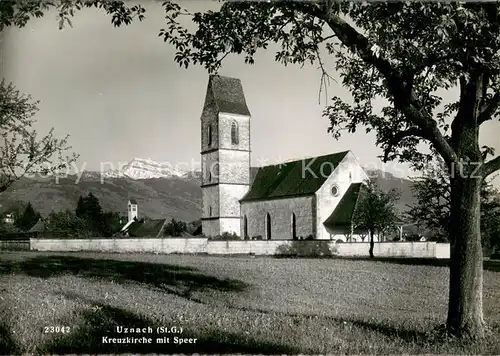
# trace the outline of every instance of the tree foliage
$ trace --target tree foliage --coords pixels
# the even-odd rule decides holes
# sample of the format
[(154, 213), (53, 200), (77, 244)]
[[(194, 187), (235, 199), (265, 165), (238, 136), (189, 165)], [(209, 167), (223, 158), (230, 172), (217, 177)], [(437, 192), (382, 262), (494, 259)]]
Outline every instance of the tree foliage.
[[(436, 238), (440, 241), (449, 241), (451, 220), (450, 216), (451, 194), (450, 178), (445, 163), (437, 156), (434, 161), (429, 164), (423, 172), (423, 176), (414, 179), (412, 189), (416, 200), (415, 205), (411, 206), (407, 213), (410, 220), (433, 231)], [(491, 179), (486, 179), (482, 182), (481, 193), (481, 234), (484, 248), (495, 248), (498, 233), (500, 225), (500, 192), (492, 186)]]
[(37, 212), (35, 210), (30, 202), (27, 203), (26, 207), (22, 213), (15, 221), (15, 226), (22, 231), (27, 231), (33, 227), (38, 221), (40, 218), (41, 220), (41, 215)]
[(32, 128), (35, 122), (34, 117), (38, 110), (38, 102), (32, 102), (31, 97), (20, 93), (13, 85), (2, 80), (0, 84), (0, 193), (5, 190), (17, 180), (23, 177), (36, 174), (47, 175), (55, 173), (66, 167), (77, 159), (77, 155), (65, 156), (66, 152), (72, 148), (67, 143), (67, 136), (60, 140), (54, 136), (53, 129), (45, 136), (39, 137), (36, 131)]
[(97, 197), (96, 197), (90, 192), (87, 197), (79, 197), (76, 209), (75, 210), (75, 215), (86, 222), (87, 227), (94, 236), (99, 236), (104, 235), (105, 225), (103, 210)]
[(165, 226), (164, 231), (164, 236), (168, 236), (177, 237), (182, 236), (183, 233), (187, 231), (187, 225), (185, 222), (176, 220), (172, 218), (172, 220)]
[(71, 18), (76, 12), (86, 8), (97, 8), (102, 10), (111, 16), (112, 23), (116, 28), (123, 24), (128, 25), (136, 18), (143, 21), (145, 9), (139, 5), (135, 5), (130, 7), (126, 6), (124, 1), (88, 0), (53, 0), (55, 1), (45, 0), (19, 1), (13, 0), (5, 0), (0, 2), (0, 31), (9, 26), (24, 27), (30, 19), (43, 17), (46, 12), (50, 10), (55, 10), (58, 14), (59, 28), (61, 29), (67, 24), (72, 26)]
[[(445, 103), (439, 94), (457, 85), (464, 89), (478, 85), (476, 115), (478, 125), (497, 116), (500, 99), (498, 78), (500, 41), (496, 35), (499, 24), (497, 20), (498, 8), (495, 4), (425, 3), (368, 3), (320, 1), (316, 2), (275, 1), (271, 2), (226, 2), (218, 12), (190, 13), (175, 2), (166, 1), (164, 5), (166, 13), (167, 27), (158, 34), (176, 48), (175, 60), (181, 65), (202, 64), (210, 72), (217, 72), (226, 56), (230, 54), (243, 55), (246, 63), (254, 63), (258, 49), (267, 49), (270, 42), (280, 44), (275, 59), (282, 64), (317, 64), (322, 70), (322, 80), (329, 77), (321, 55), (334, 56), (336, 63), (335, 69), (341, 76), (343, 85), (351, 91), (354, 103), (347, 102), (335, 95), (323, 114), (331, 121), (330, 131), (337, 139), (342, 132), (355, 132), (359, 125), (377, 133), (377, 144), (383, 148), (385, 160), (397, 159), (411, 162), (421, 167), (431, 159), (433, 155), (419, 151), (416, 146), (421, 140), (430, 143), (448, 163), (464, 164), (460, 152), (454, 152), (451, 142), (449, 119), (458, 114), (459, 101)], [(190, 33), (179, 21), (182, 15), (190, 15), (198, 28)], [(484, 167), (483, 174), (487, 175), (498, 168), (500, 160), (496, 159)], [(484, 147), (481, 163), (492, 150)], [(374, 107), (375, 102), (387, 103), (380, 109)]]
[(81, 238), (92, 237), (92, 234), (85, 220), (76, 216), (71, 210), (65, 210), (67, 211), (54, 212), (50, 213), (44, 222), (45, 232), (51, 233), (58, 237), (67, 238)]
[(358, 201), (354, 212), (353, 219), (354, 230), (368, 230), (370, 238), (370, 256), (373, 257), (374, 235), (376, 233), (380, 235), (395, 227), (396, 222), (398, 221), (397, 210), (395, 204), (400, 197), (400, 192), (394, 189), (387, 192), (382, 191), (374, 182), (368, 180), (365, 185), (360, 189), (360, 197)]

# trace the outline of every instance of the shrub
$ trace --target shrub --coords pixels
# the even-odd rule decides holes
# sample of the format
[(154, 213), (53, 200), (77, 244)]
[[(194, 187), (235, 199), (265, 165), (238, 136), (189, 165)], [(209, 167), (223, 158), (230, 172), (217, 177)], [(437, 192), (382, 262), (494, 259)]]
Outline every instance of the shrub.
[(314, 240), (314, 238), (312, 234), (311, 234), (307, 236), (306, 239), (307, 240)]
[(336, 254), (337, 252), (334, 247), (330, 248), (329, 241), (321, 240), (315, 240), (315, 243), (305, 243), (297, 241), (294, 241), (289, 245), (286, 244), (278, 246), (277, 251), (277, 256), (304, 257), (330, 257)]
[(175, 237), (182, 236), (182, 233), (187, 231), (187, 225), (185, 222), (181, 221), (177, 221), (174, 219), (172, 219), (171, 222), (166, 225), (164, 229), (164, 236), (170, 236)]
[(241, 240), (239, 236), (235, 233), (224, 232), (220, 235), (214, 236), (208, 238), (209, 240), (218, 241), (226, 241)]
[(252, 240), (263, 240), (263, 237), (261, 235), (257, 235), (253, 237), (252, 236)]

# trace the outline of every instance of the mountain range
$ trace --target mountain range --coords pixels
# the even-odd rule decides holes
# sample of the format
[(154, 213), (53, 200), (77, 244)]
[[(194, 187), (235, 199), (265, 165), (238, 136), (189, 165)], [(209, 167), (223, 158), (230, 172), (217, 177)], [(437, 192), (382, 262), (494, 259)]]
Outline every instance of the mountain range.
[[(6, 211), (18, 201), (31, 202), (34, 208), (44, 216), (48, 215), (52, 211), (56, 211), (68, 209), (74, 210), (79, 196), (86, 196), (91, 191), (99, 200), (104, 211), (116, 211), (123, 215), (127, 215), (127, 203), (130, 198), (136, 199), (139, 206), (139, 216), (153, 219), (168, 218), (173, 218), (185, 221), (191, 221), (199, 219), (201, 214), (201, 204), (200, 171), (185, 171), (147, 159), (135, 158), (119, 170), (110, 170), (102, 173), (98, 172), (86, 171), (79, 175), (72, 175), (62, 178), (23, 178), (16, 182), (6, 191), (1, 194), (1, 210)], [(387, 172), (376, 170), (366, 170), (370, 177), (385, 191), (395, 188), (401, 192), (401, 197), (397, 205), (399, 210), (406, 210), (408, 205), (415, 203), (411, 188), (412, 184), (411, 180), (397, 177)], [(256, 173), (259, 167), (251, 167), (252, 174)]]

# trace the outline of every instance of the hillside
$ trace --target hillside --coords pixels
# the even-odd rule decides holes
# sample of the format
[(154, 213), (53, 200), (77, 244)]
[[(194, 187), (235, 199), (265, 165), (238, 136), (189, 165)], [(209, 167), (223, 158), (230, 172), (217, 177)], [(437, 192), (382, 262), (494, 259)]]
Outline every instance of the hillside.
[(408, 210), (408, 205), (414, 205), (414, 199), (411, 187), (412, 187), (412, 183), (409, 179), (405, 179), (397, 177), (387, 172), (376, 170), (366, 171), (369, 176), (382, 190), (386, 192), (392, 189), (397, 189), (401, 194), (400, 198), (396, 205), (399, 211), (404, 211)]
[(17, 182), (9, 189), (1, 195), (2, 204), (6, 207), (12, 202), (17, 200), (24, 201), (31, 201), (36, 210), (45, 216), (53, 210), (62, 210), (69, 209), (74, 210), (79, 195), (86, 195), (91, 191), (99, 200), (104, 211), (119, 211), (122, 215), (127, 215), (127, 202), (129, 198), (135, 198), (139, 204), (139, 215), (151, 218), (174, 218), (189, 221), (199, 219), (200, 214), (201, 190), (196, 179), (172, 177), (168, 178), (146, 179), (136, 180), (128, 178), (106, 178), (101, 185), (100, 179), (84, 178), (75, 185), (76, 176), (62, 179), (57, 183), (52, 179), (38, 179), (34, 180), (26, 179)]
[[(55, 210), (74, 209), (79, 195), (87, 195), (90, 191), (99, 199), (104, 210), (116, 211), (126, 216), (127, 200), (134, 197), (139, 203), (139, 215), (154, 219), (167, 218), (173, 218), (188, 221), (199, 219), (201, 214), (201, 190), (199, 182), (199, 172), (193, 172), (180, 177), (171, 175), (162, 178), (140, 179), (134, 179), (129, 177), (105, 178), (101, 184), (99, 172), (87, 172), (77, 184), (77, 176), (60, 179), (57, 184), (54, 179), (23, 179), (17, 182), (8, 190), (0, 195), (2, 205), (6, 208), (14, 201), (31, 201), (34, 207), (44, 216)], [(385, 190), (396, 188), (402, 192), (401, 198), (397, 205), (400, 210), (406, 210), (408, 204), (412, 204), (413, 200), (411, 189), (411, 181), (398, 178), (388, 173), (379, 171), (369, 171), (370, 176)], [(256, 168), (252, 166), (252, 175), (256, 172)]]

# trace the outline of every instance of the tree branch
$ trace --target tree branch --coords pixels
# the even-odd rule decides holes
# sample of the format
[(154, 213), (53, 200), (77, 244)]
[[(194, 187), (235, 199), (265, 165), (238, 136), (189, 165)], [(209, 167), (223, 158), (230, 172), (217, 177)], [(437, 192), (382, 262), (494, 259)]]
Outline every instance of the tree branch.
[(497, 91), (491, 99), (482, 107), (477, 119), (477, 124), (480, 125), (484, 122), (490, 120), (495, 112), (498, 108), (500, 104), (500, 91)]
[(491, 174), (500, 169), (500, 156), (497, 156), (497, 157), (483, 164), (481, 171), (481, 174), (483, 178), (487, 177)]
[(422, 71), (426, 68), (436, 64), (442, 61), (448, 60), (453, 58), (454, 57), (451, 54), (443, 56), (434, 55), (430, 55), (418, 65), (411, 69), (410, 71), (413, 75), (417, 74)]
[(383, 162), (386, 163), (389, 157), (390, 152), (394, 149), (394, 147), (398, 145), (403, 139), (407, 137), (414, 136), (424, 137), (425, 136), (425, 132), (419, 128), (417, 127), (410, 127), (409, 129), (396, 132), (392, 138), (389, 141), (386, 148), (384, 149), (384, 153)]
[(429, 140), (435, 147), (438, 152), (449, 165), (453, 162), (459, 165), (459, 159), (455, 152), (440, 131), (435, 120), (431, 117), (429, 113), (424, 112), (413, 92), (407, 90), (400, 75), (386, 59), (372, 51), (372, 46), (367, 38), (355, 29), (339, 16), (332, 11), (333, 7), (328, 6), (326, 11), (322, 11), (319, 7), (314, 4), (301, 2), (294, 4), (298, 11), (320, 18), (329, 26), (343, 44), (352, 52), (357, 54), (366, 63), (374, 65), (387, 81), (389, 89), (395, 100), (394, 101), (396, 105), (405, 115), (410, 122), (421, 129), (425, 133), (425, 137), (420, 136)]

